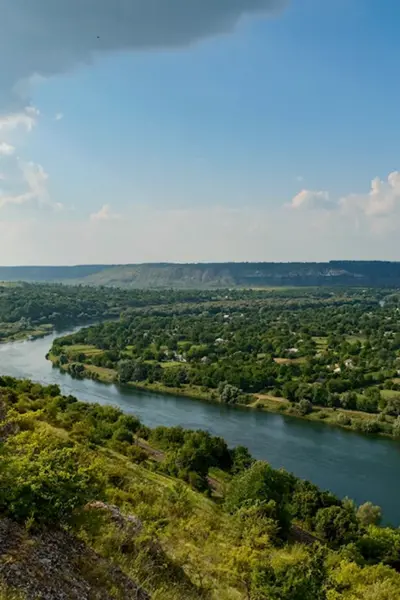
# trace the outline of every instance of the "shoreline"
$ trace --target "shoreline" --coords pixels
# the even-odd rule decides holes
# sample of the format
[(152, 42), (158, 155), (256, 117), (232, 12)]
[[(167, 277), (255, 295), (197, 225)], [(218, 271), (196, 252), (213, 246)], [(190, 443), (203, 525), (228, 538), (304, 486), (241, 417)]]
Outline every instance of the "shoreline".
[[(370, 437), (382, 437), (396, 441), (392, 435), (383, 431), (370, 433), (352, 426), (354, 422), (360, 423), (378, 420), (376, 415), (359, 411), (350, 411), (338, 408), (320, 407), (314, 407), (311, 413), (303, 415), (296, 412), (295, 405), (282, 398), (276, 398), (268, 394), (249, 394), (249, 398), (253, 400), (247, 404), (223, 404), (215, 396), (215, 390), (204, 391), (194, 387), (167, 387), (160, 383), (132, 382), (121, 384), (116, 380), (116, 371), (83, 363), (75, 363), (83, 365), (85, 370), (82, 379), (90, 379), (105, 384), (114, 384), (121, 388), (136, 389), (140, 391), (147, 391), (165, 395), (179, 396), (204, 402), (241, 409), (247, 409), (265, 412), (307, 421), (320, 423)], [(46, 357), (52, 363), (53, 368), (57, 368), (61, 371), (69, 374), (68, 367), (72, 362), (62, 365), (58, 364), (58, 358), (49, 352)], [(339, 414), (351, 419), (350, 424), (343, 424), (336, 421)], [(86, 372), (95, 376), (86, 375)]]

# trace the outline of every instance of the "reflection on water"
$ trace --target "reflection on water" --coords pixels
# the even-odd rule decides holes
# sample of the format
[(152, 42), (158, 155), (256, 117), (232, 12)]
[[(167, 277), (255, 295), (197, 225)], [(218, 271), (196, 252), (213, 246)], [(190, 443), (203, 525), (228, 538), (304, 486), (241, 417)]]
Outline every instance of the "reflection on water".
[(119, 388), (113, 385), (106, 385), (90, 380), (76, 380), (52, 367), (45, 357), (56, 334), (41, 339), (0, 345), (0, 373), (13, 376), (29, 378), (45, 384), (57, 383), (65, 394), (72, 394), (86, 401), (117, 405), (126, 412), (134, 413), (148, 426), (165, 425), (169, 426), (178, 425), (194, 429), (205, 429), (226, 439), (230, 446), (241, 444), (247, 446), (255, 457), (266, 459), (275, 467), (283, 467), (301, 477), (309, 479), (321, 487), (332, 490), (341, 496), (350, 496), (360, 503), (369, 500), (382, 506), (386, 519), (395, 524), (400, 524), (400, 444), (389, 440), (363, 436), (357, 433), (329, 427), (321, 423), (313, 423), (283, 416), (205, 403), (197, 400)]

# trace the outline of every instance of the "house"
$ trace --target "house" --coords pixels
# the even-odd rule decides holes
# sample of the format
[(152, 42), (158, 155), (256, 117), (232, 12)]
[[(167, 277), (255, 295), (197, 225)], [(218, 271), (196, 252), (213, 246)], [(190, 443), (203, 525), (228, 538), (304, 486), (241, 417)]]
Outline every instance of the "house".
[(216, 344), (219, 344), (224, 343), (224, 339), (222, 338), (217, 338), (215, 341)]
[(354, 364), (352, 359), (346, 359), (344, 363), (347, 368), (354, 368)]
[(297, 354), (299, 352), (298, 348), (296, 348), (292, 347), (294, 348), (289, 348), (287, 351), (291, 354)]

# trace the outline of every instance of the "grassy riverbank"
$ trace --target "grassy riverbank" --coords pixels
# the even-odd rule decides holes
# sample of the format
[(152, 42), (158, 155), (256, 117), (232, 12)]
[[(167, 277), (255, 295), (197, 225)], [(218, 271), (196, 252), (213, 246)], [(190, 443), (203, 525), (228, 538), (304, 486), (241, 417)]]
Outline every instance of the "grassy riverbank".
[(0, 323), (0, 343), (7, 343), (16, 341), (31, 340), (46, 336), (54, 331), (54, 327), (51, 323), (35, 326), (30, 328), (17, 322), (18, 323)]
[[(365, 412), (347, 410), (338, 408), (312, 407), (312, 411), (304, 415), (300, 412), (298, 406), (283, 398), (278, 398), (268, 394), (246, 395), (247, 402), (236, 406), (243, 408), (281, 414), (287, 416), (304, 420), (319, 422), (349, 430), (390, 437), (390, 425), (394, 422), (394, 418), (389, 415), (385, 416), (385, 422), (376, 416)], [(123, 385), (127, 387), (157, 393), (185, 397), (218, 404), (219, 402), (217, 390), (208, 389), (198, 386), (183, 384), (178, 387), (170, 387), (158, 382), (130, 382)], [(89, 364), (83, 364), (84, 369), (79, 377), (92, 379), (107, 384), (118, 383), (118, 375), (115, 369), (100, 367)], [(65, 372), (71, 372), (71, 365), (76, 364), (72, 360), (65, 364), (60, 364), (59, 358), (50, 352), (48, 358), (54, 366)], [(97, 351), (93, 347), (93, 352)]]

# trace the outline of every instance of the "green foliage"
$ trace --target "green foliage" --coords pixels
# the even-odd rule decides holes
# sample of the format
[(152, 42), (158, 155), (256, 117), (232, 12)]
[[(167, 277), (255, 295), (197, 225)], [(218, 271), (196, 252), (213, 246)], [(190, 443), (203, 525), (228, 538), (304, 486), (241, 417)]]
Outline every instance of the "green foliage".
[(400, 417), (397, 417), (397, 418), (393, 425), (393, 437), (397, 438), (395, 439), (400, 439)]
[(278, 555), (266, 564), (257, 566), (254, 572), (251, 590), (251, 599), (258, 600), (326, 600), (326, 583), (325, 552), (319, 548), (314, 548), (310, 551), (294, 549), (289, 555), (283, 557)]
[(231, 471), (235, 475), (249, 469), (254, 462), (254, 460), (250, 453), (248, 449), (243, 446), (238, 446), (230, 451), (231, 457), (232, 466)]
[(357, 513), (357, 518), (360, 523), (365, 526), (375, 525), (379, 525), (382, 517), (382, 511), (380, 507), (372, 504), (371, 502), (366, 502), (358, 508)]
[(271, 501), (275, 503), (275, 512), (274, 517), (279, 523), (283, 531), (286, 531), (288, 526), (288, 518), (287, 507), (289, 494), (293, 487), (294, 480), (292, 476), (285, 472), (275, 470), (266, 463), (259, 461), (253, 464), (249, 469), (233, 478), (225, 499), (225, 504), (226, 508), (230, 513), (234, 513), (244, 507), (261, 502), (269, 502)]
[(307, 481), (297, 480), (294, 487), (294, 491), (291, 496), (290, 501), (290, 510), (293, 517), (305, 523), (312, 528), (314, 524), (314, 518), (319, 510), (323, 508), (327, 508), (331, 506), (340, 506), (340, 500), (330, 492), (323, 492), (315, 485)]
[(298, 409), (301, 415), (306, 415), (311, 413), (312, 411), (312, 404), (309, 400), (305, 399), (301, 399), (298, 406)]
[(339, 506), (332, 506), (319, 509), (315, 518), (315, 530), (317, 535), (334, 547), (337, 548), (352, 541), (357, 537), (358, 529), (358, 525), (356, 517), (353, 510)]
[(84, 448), (42, 433), (25, 432), (8, 439), (1, 451), (1, 467), (0, 508), (19, 522), (31, 519), (38, 523), (55, 524), (67, 523), (76, 511), (95, 498), (101, 497), (103, 484), (99, 470), (99, 465)]
[(396, 530), (389, 528), (381, 528), (374, 524), (368, 527), (365, 533), (361, 536), (357, 542), (357, 546), (365, 560), (373, 564), (380, 562), (393, 565), (398, 564), (400, 553), (400, 530)]
[[(263, 406), (262, 396), (268, 397), (267, 408), (273, 407), (272, 395), (295, 403), (293, 408), (286, 402), (276, 403), (276, 409), (312, 419), (324, 414), (313, 411), (314, 407), (360, 411), (373, 415), (384, 415), (384, 420), (359, 418), (340, 412), (337, 418), (331, 414), (330, 422), (371, 434), (378, 433), (391, 434), (393, 422), (400, 410), (396, 389), (397, 357), (400, 333), (396, 312), (398, 305), (398, 295), (388, 290), (337, 289), (331, 290), (229, 290), (197, 293), (164, 291), (119, 293), (115, 298), (114, 311), (118, 305), (127, 309), (119, 321), (99, 324), (55, 341), (53, 349), (54, 360), (77, 377), (102, 377), (126, 384), (135, 384), (160, 390), (179, 389), (184, 393), (233, 405), (254, 403), (253, 394), (260, 394), (258, 405)], [(110, 369), (104, 374), (92, 369), (90, 365)], [(86, 353), (80, 350), (85, 347), (91, 349)]]
[[(25, 524), (25, 535), (29, 536), (33, 525), (52, 528), (67, 527), (70, 534), (77, 535), (111, 563), (146, 587), (155, 599), (172, 600), (347, 600), (391, 600), (400, 596), (400, 577), (396, 572), (400, 551), (400, 530), (377, 526), (381, 511), (368, 502), (359, 508), (349, 499), (341, 501), (332, 494), (260, 461), (254, 461), (245, 448), (228, 449), (225, 442), (204, 432), (162, 427), (151, 430), (142, 426), (138, 420), (114, 408), (82, 403), (70, 396), (62, 396), (59, 389), (4, 377), (0, 381), (2, 431), (8, 431), (0, 450), (0, 517), (8, 516)], [(110, 504), (100, 515), (93, 508), (92, 501), (101, 499)], [(313, 543), (311, 532), (324, 544)], [(112, 589), (112, 582), (104, 580), (105, 589)], [(183, 479), (190, 485), (174, 479), (170, 475)], [(207, 490), (207, 496), (193, 490)], [(146, 437), (146, 443), (134, 437)], [(211, 480), (208, 472), (213, 467)]]

